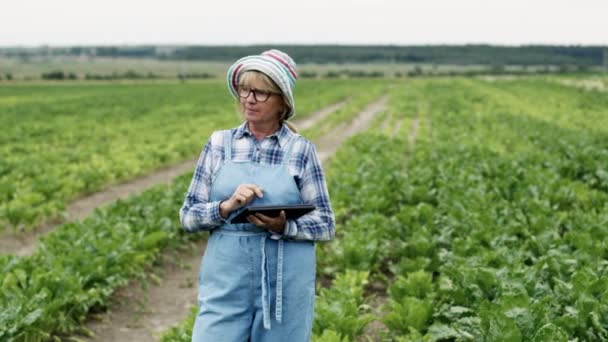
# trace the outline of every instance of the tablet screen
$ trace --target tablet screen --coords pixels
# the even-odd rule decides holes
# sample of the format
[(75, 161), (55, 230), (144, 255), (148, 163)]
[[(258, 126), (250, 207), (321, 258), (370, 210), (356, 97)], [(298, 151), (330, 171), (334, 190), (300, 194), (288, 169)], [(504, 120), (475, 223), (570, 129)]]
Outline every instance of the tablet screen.
[(309, 204), (301, 204), (297, 205), (285, 205), (263, 206), (253, 206), (247, 207), (229, 221), (232, 223), (250, 223), (247, 220), (247, 216), (257, 213), (261, 213), (267, 216), (276, 217), (280, 215), (280, 212), (284, 210), (288, 219), (294, 220), (305, 214), (310, 212), (314, 210), (316, 206)]

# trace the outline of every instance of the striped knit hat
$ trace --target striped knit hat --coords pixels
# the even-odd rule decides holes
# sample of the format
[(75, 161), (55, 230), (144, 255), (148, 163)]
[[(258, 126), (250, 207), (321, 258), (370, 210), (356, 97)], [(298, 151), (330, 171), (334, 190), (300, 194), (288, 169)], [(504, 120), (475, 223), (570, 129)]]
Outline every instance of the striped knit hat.
[(253, 70), (261, 72), (271, 78), (278, 86), (281, 90), (285, 98), (290, 109), (284, 118), (287, 120), (295, 114), (295, 105), (293, 95), (293, 91), (297, 77), (296, 64), (287, 54), (279, 50), (274, 49), (263, 52), (262, 54), (243, 57), (233, 64), (229, 69), (227, 75), (227, 79), (228, 87), (233, 97), (237, 98), (237, 92), (240, 76), (243, 72)]

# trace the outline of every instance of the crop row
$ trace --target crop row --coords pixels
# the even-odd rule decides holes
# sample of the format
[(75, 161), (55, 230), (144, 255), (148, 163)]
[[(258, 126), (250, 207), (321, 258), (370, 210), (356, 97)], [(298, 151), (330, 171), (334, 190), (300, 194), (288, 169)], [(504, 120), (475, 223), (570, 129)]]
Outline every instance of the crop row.
[(105, 208), (100, 209), (82, 222), (66, 224), (43, 238), (34, 254), (27, 257), (0, 256), (0, 341), (45, 341), (54, 336), (81, 331), (81, 324), (90, 310), (102, 310), (107, 304), (108, 299), (116, 289), (127, 284), (130, 279), (147, 277), (146, 271), (159, 256), (162, 248), (176, 248), (193, 237), (181, 233), (176, 227), (178, 222), (174, 208), (179, 208), (189, 181), (188, 176), (182, 176), (172, 184), (155, 187), (139, 196), (117, 202)]
[[(394, 161), (402, 159), (401, 143), (378, 135), (360, 136), (344, 152), (346, 157), (332, 161), (332, 171), (344, 176), (330, 188), (343, 190), (332, 193), (332, 200), (348, 210), (339, 214), (343, 236), (324, 250), (322, 272), (331, 275), (347, 269), (370, 273), (370, 281), (387, 285), (386, 303), (381, 307), (384, 339), (406, 341), (469, 340), (474, 341), (565, 341), (574, 339), (592, 341), (608, 339), (607, 247), (608, 195), (598, 183), (564, 173), (559, 151), (534, 141), (549, 140), (557, 131), (564, 144), (579, 144), (574, 133), (584, 133), (574, 125), (560, 127), (550, 124), (558, 110), (545, 114), (543, 125), (532, 126), (528, 131), (521, 126), (535, 121), (527, 112), (507, 113), (488, 109), (516, 107), (524, 98), (512, 103), (505, 103), (480, 83), (450, 81), (421, 82), (418, 86), (428, 95), (431, 109), (428, 121), (433, 123), (432, 140), (423, 139), (417, 143), (416, 151), (405, 172)], [(326, 341), (353, 340), (362, 329), (348, 330), (349, 324), (335, 324)], [(602, 153), (603, 145), (590, 138), (584, 140), (586, 153)], [(344, 317), (347, 312), (339, 301), (328, 305)], [(370, 289), (364, 302), (371, 303), (375, 299)], [(583, 167), (590, 169), (599, 165), (593, 160)], [(522, 82), (517, 87), (530, 87), (530, 83)]]
[[(358, 136), (345, 146), (331, 162), (329, 180), (339, 225), (339, 239), (320, 250), (320, 274), (335, 278), (332, 287), (320, 290), (314, 336), (320, 341), (350, 341), (363, 337), (405, 341), (461, 340), (466, 341), (565, 341), (574, 339), (592, 341), (608, 339), (608, 294), (606, 229), (608, 196), (599, 178), (605, 147), (598, 132), (607, 128), (600, 118), (593, 130), (584, 127), (586, 117), (600, 116), (605, 107), (589, 105), (580, 113), (584, 118), (565, 119), (573, 104), (602, 99), (589, 98), (589, 93), (573, 91), (561, 104), (548, 109), (537, 102), (541, 116), (530, 103), (538, 100), (533, 90), (543, 84), (533, 80), (489, 86), (478, 82), (451, 80), (435, 80), (411, 84), (401, 98), (405, 103), (393, 103), (421, 123), (416, 150), (406, 169), (405, 134), (393, 140), (380, 135)], [(379, 305), (383, 330), (372, 337), (365, 327), (370, 321), (369, 312)], [(561, 98), (567, 89), (558, 88), (544, 94), (543, 99)], [(574, 163), (568, 158), (576, 158), (576, 165), (588, 173), (573, 174), (565, 171)], [(550, 143), (555, 138), (563, 146), (578, 146), (565, 153)], [(411, 110), (414, 101), (420, 102), (414, 115)], [(345, 279), (350, 279), (351, 287), (344, 287)], [(385, 286), (385, 295), (376, 293)]]
[[(201, 149), (201, 137), (207, 137), (213, 130), (234, 125), (238, 122), (235, 106), (222, 82), (206, 82), (185, 84), (149, 83), (117, 85), (85, 85), (81, 84), (24, 86), (19, 84), (0, 88), (0, 124), (6, 128), (0, 139), (0, 219), (0, 228), (28, 229), (47, 219), (60, 218), (68, 202), (78, 197), (95, 192), (110, 184), (127, 180), (150, 172), (160, 167), (193, 158)], [(322, 82), (306, 81), (298, 85), (298, 118), (306, 116), (315, 110), (327, 106), (362, 90), (364, 86), (350, 85), (343, 81)]]
[[(402, 339), (511, 340), (563, 341), (574, 339), (593, 341), (606, 339), (608, 305), (606, 267), (607, 247), (605, 243), (608, 199), (602, 180), (591, 177), (601, 175), (601, 165), (596, 158), (582, 158), (593, 155), (601, 159), (606, 147), (594, 131), (606, 130), (606, 126), (599, 119), (594, 130), (581, 126), (583, 119), (577, 116), (565, 121), (571, 103), (590, 101), (589, 94), (558, 88), (549, 93), (539, 81), (521, 81), (489, 86), (471, 82), (449, 82), (428, 84), (427, 92), (432, 94), (433, 141), (419, 146), (408, 170), (409, 177), (424, 180), (432, 197), (404, 216), (404, 229), (414, 230), (403, 241), (418, 240), (415, 235), (426, 236), (427, 246), (415, 255), (427, 258), (424, 268), (413, 266), (408, 258), (401, 258), (401, 275), (389, 290), (391, 298), (400, 298), (400, 304), (412, 299), (421, 304), (419, 314), (426, 317), (425, 324), (415, 325), (421, 320), (408, 322), (407, 305), (403, 306), (400, 334), (406, 334)], [(592, 104), (576, 114), (591, 118), (603, 109)], [(577, 175), (566, 171), (573, 158), (583, 172)], [(576, 146), (567, 156), (563, 146)], [(550, 103), (560, 97), (562, 102)], [(413, 288), (425, 289), (416, 293)]]

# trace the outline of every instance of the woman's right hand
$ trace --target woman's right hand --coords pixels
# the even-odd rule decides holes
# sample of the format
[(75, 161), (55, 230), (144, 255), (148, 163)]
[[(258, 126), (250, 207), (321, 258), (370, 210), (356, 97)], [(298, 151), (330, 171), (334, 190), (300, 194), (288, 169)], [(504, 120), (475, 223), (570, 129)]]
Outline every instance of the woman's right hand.
[(220, 203), (220, 215), (224, 218), (228, 217), (230, 213), (237, 209), (241, 208), (249, 203), (256, 197), (263, 198), (263, 192), (261, 188), (254, 184), (242, 184), (238, 186), (238, 187), (230, 198)]

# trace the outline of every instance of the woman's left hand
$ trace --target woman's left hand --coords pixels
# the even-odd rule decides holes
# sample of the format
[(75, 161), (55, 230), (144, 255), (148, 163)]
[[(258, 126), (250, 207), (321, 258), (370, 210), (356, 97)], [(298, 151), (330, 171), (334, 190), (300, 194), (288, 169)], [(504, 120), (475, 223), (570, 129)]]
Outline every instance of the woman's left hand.
[(280, 215), (276, 217), (271, 217), (258, 213), (253, 215), (249, 215), (247, 218), (250, 223), (254, 224), (259, 227), (263, 228), (275, 233), (283, 233), (287, 219), (286, 220), (286, 215), (284, 211), (281, 211)]

